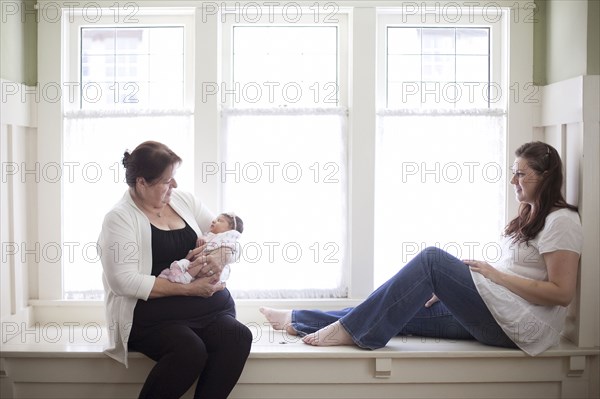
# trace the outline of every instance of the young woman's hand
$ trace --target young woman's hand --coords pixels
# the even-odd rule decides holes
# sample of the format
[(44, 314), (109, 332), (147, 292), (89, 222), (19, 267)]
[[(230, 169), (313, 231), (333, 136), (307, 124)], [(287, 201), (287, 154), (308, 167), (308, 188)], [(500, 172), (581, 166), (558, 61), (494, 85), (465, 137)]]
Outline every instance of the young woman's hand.
[(562, 306), (566, 307), (570, 304), (576, 292), (579, 258), (579, 253), (567, 250), (557, 250), (543, 255), (548, 273), (548, 279), (544, 281), (526, 278), (503, 272), (482, 261), (466, 260), (462, 261), (469, 266), (471, 270), (480, 274), (497, 284), (503, 286), (531, 303), (539, 305)]
[(488, 263), (483, 261), (471, 260), (463, 260), (463, 262), (469, 266), (471, 270), (478, 273), (482, 275), (486, 278), (494, 282), (497, 282), (497, 278), (501, 272), (499, 271)]

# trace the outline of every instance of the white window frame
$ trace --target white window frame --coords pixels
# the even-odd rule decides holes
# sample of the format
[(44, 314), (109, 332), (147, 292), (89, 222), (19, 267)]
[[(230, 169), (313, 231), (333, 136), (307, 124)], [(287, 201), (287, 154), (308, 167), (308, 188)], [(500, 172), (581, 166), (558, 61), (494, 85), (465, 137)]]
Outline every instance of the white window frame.
[[(449, 28), (476, 27), (490, 28), (490, 56), (491, 60), (490, 67), (490, 83), (505, 87), (507, 82), (508, 48), (507, 28), (508, 10), (487, 22), (482, 15), (483, 10), (473, 8), (473, 15), (455, 15), (442, 18), (439, 23), (431, 23), (436, 20), (434, 15), (428, 14), (423, 17), (414, 14), (406, 15), (397, 12), (385, 12), (379, 15), (378, 34), (378, 54), (383, 55), (379, 60), (377, 71), (378, 81), (377, 79), (378, 95), (377, 102), (379, 110), (386, 108), (387, 82), (387, 60), (385, 60), (387, 39), (387, 27)], [(494, 103), (490, 105), (490, 109), (497, 108), (506, 109), (506, 96), (502, 91), (499, 99), (494, 98)]]
[[(279, 8), (274, 8), (272, 18), (269, 14), (256, 17), (256, 22), (249, 23), (247, 15), (238, 18), (237, 23), (235, 16), (230, 14), (225, 16), (225, 22), (221, 25), (222, 45), (222, 72), (223, 82), (227, 88), (233, 88), (233, 28), (238, 27), (265, 26), (292, 27), (331, 26), (337, 26), (338, 48), (337, 72), (338, 94), (338, 100), (337, 107), (348, 107), (348, 10), (338, 8), (334, 17), (324, 11), (311, 8), (309, 13), (305, 10), (301, 17), (293, 19), (294, 23), (286, 22), (286, 18), (279, 15), (285, 11)], [(221, 100), (221, 107), (233, 108), (237, 106), (231, 102), (231, 96), (227, 96)]]
[[(189, 114), (193, 105), (193, 71), (194, 49), (194, 10), (190, 8), (171, 8), (149, 9), (132, 8), (128, 6), (128, 12), (121, 18), (127, 23), (117, 24), (119, 14), (117, 9), (111, 8), (106, 12), (89, 12), (75, 8), (69, 10), (69, 17), (64, 25), (64, 33), (63, 50), (65, 54), (65, 66), (63, 70), (63, 86), (73, 88), (69, 95), (62, 98), (64, 112), (66, 116), (65, 132), (61, 138), (69, 137), (71, 132), (67, 133), (75, 119), (90, 117), (101, 123), (101, 119), (121, 116), (134, 117), (138, 114), (143, 115), (158, 111), (159, 115)], [(82, 31), (86, 28), (97, 29), (101, 28), (148, 29), (164, 27), (179, 27), (183, 29), (182, 43), (183, 47), (183, 83), (180, 101), (175, 104), (167, 104), (159, 106), (142, 101), (138, 104), (108, 104), (104, 107), (82, 107), (82, 96), (85, 95), (82, 73)], [(67, 277), (73, 277), (69, 272), (80, 266), (79, 252), (84, 244), (89, 249), (94, 243), (96, 237), (85, 234), (86, 242), (69, 242), (75, 247), (69, 248), (65, 242), (65, 248), (77, 256), (61, 257), (63, 277), (62, 282), (68, 281)], [(118, 152), (107, 155), (115, 161), (110, 164), (99, 164), (102, 176), (111, 176), (117, 180), (123, 170), (115, 155), (123, 151), (125, 147), (118, 149), (118, 143), (113, 148)], [(65, 220), (70, 210), (65, 208), (63, 212), (62, 236), (69, 241), (75, 241), (77, 231)], [(80, 166), (76, 164), (72, 170), (74, 175), (73, 179), (62, 179), (63, 188), (62, 193), (63, 197), (74, 193), (69, 185), (81, 177), (76, 173)], [(88, 265), (93, 268), (95, 276), (99, 276), (100, 263), (93, 249), (87, 253), (92, 254), (93, 262)], [(75, 288), (64, 282), (61, 288), (62, 295), (67, 298)], [(115, 90), (123, 90), (123, 86), (116, 82), (108, 86), (109, 96), (115, 95)], [(95, 289), (102, 291), (101, 281), (94, 280)], [(79, 154), (62, 154), (73, 162), (73, 156), (77, 159)], [(97, 86), (91, 89), (91, 95), (95, 95), (97, 87), (101, 87), (104, 91), (107, 86)], [(106, 197), (107, 207), (116, 200)], [(95, 234), (99, 234), (99, 226), (94, 226)], [(120, 95), (135, 92), (127, 90)], [(64, 230), (68, 225), (70, 229), (69, 233)], [(126, 186), (122, 184), (121, 190), (125, 190)], [(92, 220), (100, 220), (97, 215)], [(68, 147), (70, 143), (62, 141)], [(129, 86), (134, 91), (136, 86)], [(79, 278), (87, 277), (82, 274)]]
[[(350, 254), (349, 298), (354, 299), (365, 298), (373, 289), (373, 198), (375, 158), (375, 138), (377, 70), (375, 54), (377, 43), (377, 15), (389, 9), (389, 2), (379, 1), (362, 3), (348, 1), (336, 4), (348, 7), (348, 31), (350, 39), (348, 48), (349, 70), (348, 74), (349, 140), (349, 212)], [(537, 99), (526, 101), (532, 95), (533, 43), (532, 3), (499, 0), (493, 4), (511, 9), (509, 17), (509, 62), (507, 75), (511, 90), (507, 103), (508, 120), (507, 155), (507, 169), (512, 161), (514, 151), (520, 144), (533, 138), (533, 108)], [(196, 140), (195, 149), (196, 159), (217, 162), (218, 137), (210, 133), (219, 131), (219, 104), (216, 96), (207, 96), (201, 82), (222, 82), (218, 59), (221, 55), (220, 40), (220, 18), (219, 14), (203, 13), (201, 23), (196, 23), (194, 48), (196, 56), (194, 83), (196, 137), (202, 137), (201, 144)], [(38, 86), (41, 93), (62, 81), (63, 69), (68, 63), (62, 50), (63, 26), (50, 18), (41, 18), (38, 27), (38, 63)], [(42, 98), (38, 105), (37, 161), (41, 166), (61, 162), (63, 105), (61, 101), (49, 101)], [(62, 197), (60, 185), (42, 178), (37, 186), (38, 206), (37, 240), (40, 244), (61, 242)], [(60, 300), (62, 296), (62, 277), (60, 264), (50, 262), (42, 256), (37, 269), (30, 277), (30, 297), (41, 301), (30, 301), (33, 305), (49, 300)], [(219, 206), (219, 189), (216, 183), (201, 185), (201, 176), (197, 176), (195, 190), (213, 210)], [(517, 204), (508, 200), (504, 217), (516, 215)], [(440, 1), (435, 3), (440, 7), (450, 4), (459, 4), (468, 9), (473, 2)], [(62, 17), (68, 19), (69, 1), (52, 2), (53, 7), (60, 4), (67, 14)], [(156, 1), (148, 6), (172, 6), (169, 2)], [(398, 2), (398, 8), (408, 3), (415, 6), (415, 2)], [(101, 2), (103, 6), (110, 7), (110, 2)], [(507, 199), (511, 197), (507, 186)]]
[[(325, 8), (317, 8), (313, 6), (309, 8), (302, 8), (302, 15), (298, 15), (296, 6), (296, 14), (292, 17), (285, 18), (285, 9), (280, 7), (270, 8), (258, 15), (253, 8), (240, 8), (237, 13), (228, 13), (221, 16), (221, 29), (222, 47), (221, 68), (222, 76), (221, 87), (225, 87), (231, 90), (240, 88), (234, 85), (234, 60), (233, 56), (234, 42), (234, 28), (239, 27), (266, 26), (289, 27), (294, 28), (298, 27), (335, 26), (337, 30), (337, 71), (337, 104), (331, 107), (347, 109), (348, 99), (348, 29), (349, 9), (342, 9), (331, 4)], [(345, 252), (338, 254), (342, 262), (341, 287), (337, 290), (332, 290), (328, 295), (335, 295), (337, 291), (346, 289), (351, 260), (348, 252), (350, 236), (349, 226), (347, 225), (345, 241), (341, 244)], [(233, 103), (233, 95), (219, 96), (221, 109), (242, 109), (246, 108)], [(214, 150), (224, 157), (225, 150), (222, 136), (219, 134), (219, 148)], [(223, 199), (222, 190), (219, 188), (218, 209), (223, 209)], [(271, 106), (259, 107), (276, 111), (279, 104), (275, 103)], [(327, 105), (317, 105), (310, 108), (327, 108)], [(278, 90), (288, 82), (279, 82)], [(346, 163), (344, 175), (349, 170)], [(294, 109), (294, 104), (289, 104), (290, 109)], [(269, 296), (269, 290), (264, 294)], [(308, 95), (305, 91), (302, 95)], [(348, 197), (348, 189), (345, 193)], [(299, 289), (299, 295), (303, 295)]]
[[(438, 15), (429, 13), (421, 14), (414, 13), (412, 8), (404, 8), (410, 13), (402, 13), (403, 9), (381, 10), (378, 16), (377, 37), (377, 99), (379, 120), (386, 115), (395, 115), (395, 113), (406, 113), (425, 116), (433, 114), (453, 114), (465, 112), (480, 116), (484, 109), (481, 105), (477, 106), (454, 108), (445, 104), (440, 107), (425, 106), (417, 107), (412, 103), (407, 106), (389, 106), (388, 101), (388, 28), (450, 28), (454, 29), (467, 28), (489, 28), (489, 83), (492, 91), (496, 88), (500, 88), (498, 97), (493, 99), (485, 108), (491, 112), (506, 112), (506, 96), (503, 88), (507, 86), (507, 69), (508, 61), (507, 40), (508, 10), (496, 8), (490, 10), (474, 7), (470, 9), (470, 13), (466, 15), (453, 7), (448, 7), (446, 14)], [(439, 98), (444, 97), (444, 86), (436, 84), (435, 89), (421, 87), (416, 93), (417, 97), (434, 95)], [(484, 86), (476, 84), (472, 93), (466, 93), (463, 89), (462, 96), (470, 96), (482, 98)], [(397, 264), (391, 268), (396, 271), (404, 265), (410, 258), (401, 253), (398, 257)], [(505, 202), (511, 201), (512, 197), (504, 195)], [(391, 272), (385, 265), (386, 277)], [(506, 153), (502, 152), (501, 159), (506, 159)], [(504, 214), (499, 218), (505, 222)], [(505, 181), (511, 180), (505, 174)], [(373, 264), (374, 274), (377, 265)], [(375, 284), (381, 284), (380, 280)]]
[[(127, 23), (121, 26), (129, 28), (139, 27), (143, 28), (150, 27), (157, 27), (184, 26), (184, 99), (183, 108), (191, 109), (194, 102), (193, 80), (194, 40), (194, 13), (192, 8), (163, 8), (150, 10), (146, 9), (142, 10), (138, 8), (136, 14), (128, 14)], [(114, 27), (117, 14), (107, 15), (102, 14), (98, 19), (94, 18), (92, 24), (89, 17), (84, 17), (83, 10), (73, 9), (73, 15), (69, 20), (69, 24), (65, 28), (65, 43), (68, 49), (65, 55), (65, 66), (63, 76), (64, 81), (74, 85), (77, 84), (77, 89), (81, 87), (80, 65), (81, 57), (81, 49), (80, 34), (81, 28), (91, 28)], [(65, 111), (75, 111), (81, 109), (81, 96), (65, 97)]]

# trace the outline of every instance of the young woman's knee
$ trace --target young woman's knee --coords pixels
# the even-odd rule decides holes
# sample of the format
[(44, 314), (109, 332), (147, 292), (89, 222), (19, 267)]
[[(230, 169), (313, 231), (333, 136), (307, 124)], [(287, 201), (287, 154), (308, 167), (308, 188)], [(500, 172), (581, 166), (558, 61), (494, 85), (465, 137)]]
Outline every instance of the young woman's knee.
[(445, 263), (449, 261), (455, 261), (456, 259), (454, 256), (443, 250), (435, 246), (431, 246), (426, 248), (421, 252), (421, 256), (423, 256), (425, 261), (429, 263), (437, 264), (441, 263)]
[(439, 270), (444, 270), (450, 268), (455, 268), (457, 264), (463, 263), (453, 255), (437, 247), (431, 246), (423, 250), (420, 254), (422, 263), (428, 267), (430, 271)]

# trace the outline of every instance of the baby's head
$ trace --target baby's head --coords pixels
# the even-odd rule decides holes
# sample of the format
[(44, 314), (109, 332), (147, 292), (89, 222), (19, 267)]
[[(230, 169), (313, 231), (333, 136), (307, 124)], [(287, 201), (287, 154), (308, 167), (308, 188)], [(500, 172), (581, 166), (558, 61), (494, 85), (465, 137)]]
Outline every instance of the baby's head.
[(231, 230), (235, 230), (242, 234), (243, 230), (243, 222), (241, 218), (233, 213), (222, 213), (212, 222), (210, 228), (210, 232), (217, 234), (218, 233), (222, 233)]

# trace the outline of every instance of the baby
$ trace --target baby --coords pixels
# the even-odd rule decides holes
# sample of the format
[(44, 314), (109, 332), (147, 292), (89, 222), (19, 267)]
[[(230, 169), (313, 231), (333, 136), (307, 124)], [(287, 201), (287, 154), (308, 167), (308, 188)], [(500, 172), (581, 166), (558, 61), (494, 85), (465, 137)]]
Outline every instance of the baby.
[[(207, 254), (221, 247), (225, 247), (230, 248), (235, 254), (236, 248), (236, 244), (243, 231), (243, 222), (241, 218), (232, 213), (222, 213), (211, 223), (210, 232), (203, 236), (199, 237), (196, 243), (197, 247), (204, 245), (206, 246), (202, 253)], [(194, 280), (201, 267), (200, 265), (190, 267), (190, 262), (187, 258), (172, 262), (169, 268), (165, 269), (160, 273), (159, 277), (167, 279), (172, 282), (187, 284)], [(230, 268), (228, 264), (222, 270), (220, 278), (222, 283), (228, 279), (230, 272)]]

